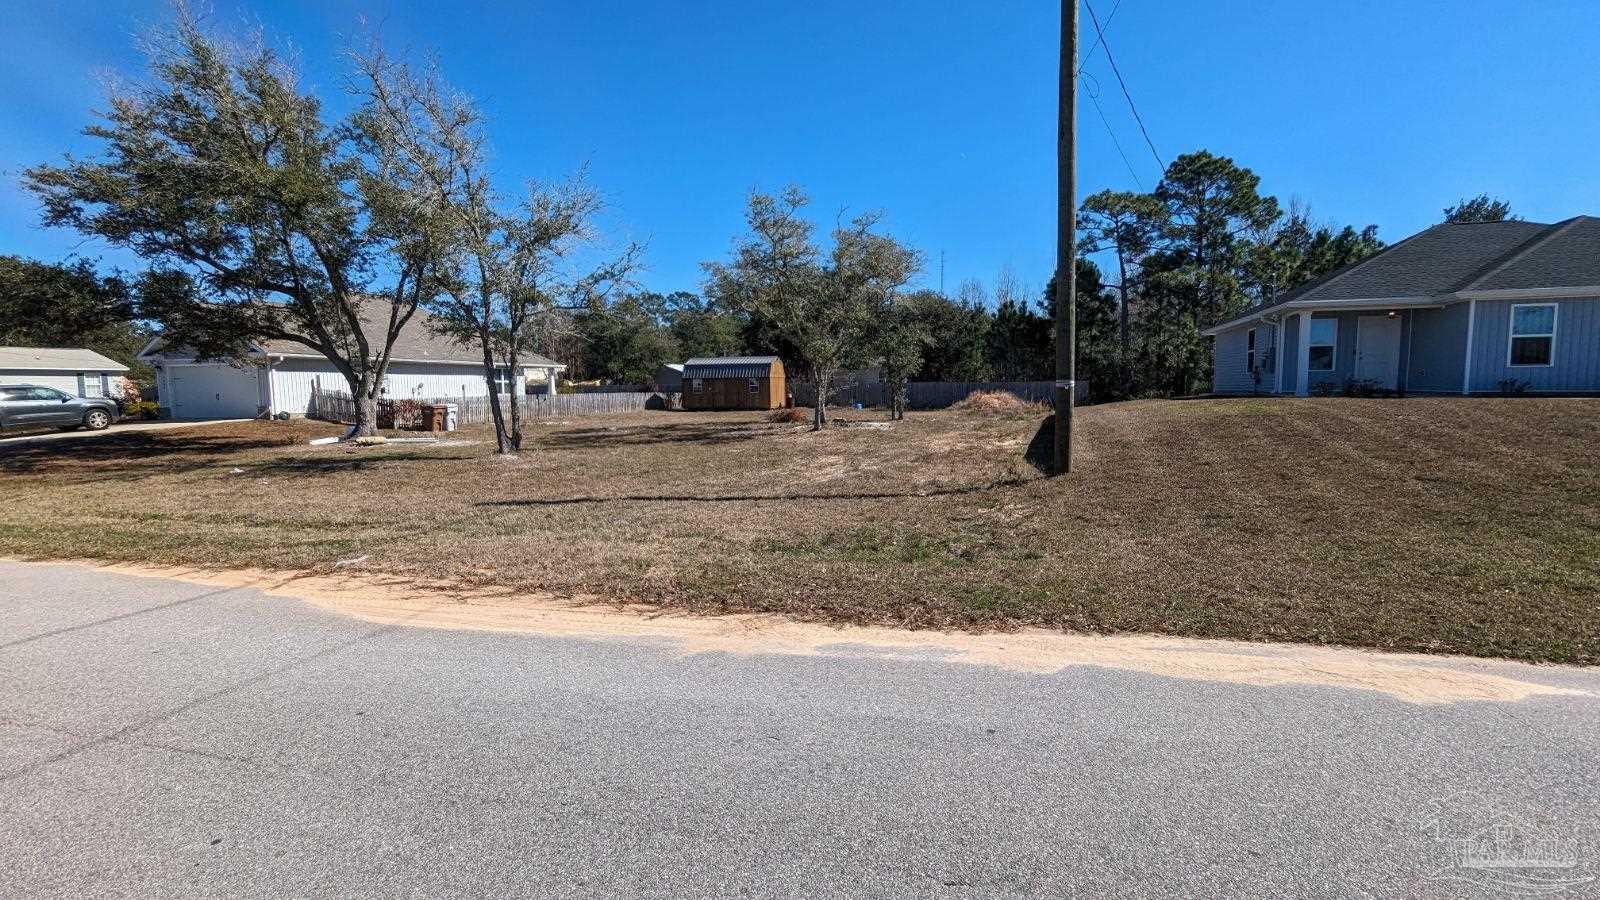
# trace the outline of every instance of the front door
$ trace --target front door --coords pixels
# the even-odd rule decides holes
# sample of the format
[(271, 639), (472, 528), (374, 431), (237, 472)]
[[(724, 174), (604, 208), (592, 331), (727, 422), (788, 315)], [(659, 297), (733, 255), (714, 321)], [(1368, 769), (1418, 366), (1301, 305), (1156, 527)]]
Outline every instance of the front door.
[(1401, 331), (1401, 318), (1378, 315), (1358, 317), (1356, 357), (1354, 375), (1356, 380), (1370, 383), (1382, 388), (1392, 390), (1397, 388), (1400, 359)]

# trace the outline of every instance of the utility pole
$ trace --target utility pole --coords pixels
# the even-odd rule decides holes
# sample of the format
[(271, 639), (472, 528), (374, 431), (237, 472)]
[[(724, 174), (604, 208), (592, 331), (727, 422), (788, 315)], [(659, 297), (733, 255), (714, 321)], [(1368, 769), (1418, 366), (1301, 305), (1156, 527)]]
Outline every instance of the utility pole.
[(1055, 399), (1054, 474), (1070, 473), (1072, 460), (1072, 421), (1075, 402), (1075, 300), (1075, 191), (1076, 187), (1075, 128), (1078, 9), (1078, 0), (1063, 0), (1061, 19), (1058, 131), (1058, 220), (1055, 304), (1056, 364), (1054, 395)]

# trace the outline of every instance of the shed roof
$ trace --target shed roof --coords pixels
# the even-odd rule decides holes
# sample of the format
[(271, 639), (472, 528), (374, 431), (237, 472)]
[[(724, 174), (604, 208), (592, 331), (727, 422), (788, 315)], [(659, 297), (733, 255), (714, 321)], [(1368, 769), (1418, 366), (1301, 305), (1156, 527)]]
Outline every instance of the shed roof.
[(91, 350), (79, 348), (0, 347), (0, 369), (82, 372), (90, 371), (111, 372), (126, 372), (128, 367)]
[(684, 365), (683, 374), (689, 378), (754, 378), (769, 377), (772, 363), (780, 361), (777, 356), (751, 356), (747, 357), (696, 358), (688, 360)]

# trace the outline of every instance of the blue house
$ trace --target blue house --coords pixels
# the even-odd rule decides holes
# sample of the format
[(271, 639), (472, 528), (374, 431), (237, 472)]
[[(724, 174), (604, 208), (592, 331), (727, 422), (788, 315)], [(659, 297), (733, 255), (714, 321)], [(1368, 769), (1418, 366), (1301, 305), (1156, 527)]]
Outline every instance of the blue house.
[(1521, 393), (1600, 393), (1600, 219), (1583, 215), (1553, 225), (1519, 221), (1436, 225), (1357, 263), (1251, 309), (1203, 333), (1214, 338), (1213, 389), (1218, 394), (1318, 394), (1341, 391), (1351, 386), (1427, 394)]

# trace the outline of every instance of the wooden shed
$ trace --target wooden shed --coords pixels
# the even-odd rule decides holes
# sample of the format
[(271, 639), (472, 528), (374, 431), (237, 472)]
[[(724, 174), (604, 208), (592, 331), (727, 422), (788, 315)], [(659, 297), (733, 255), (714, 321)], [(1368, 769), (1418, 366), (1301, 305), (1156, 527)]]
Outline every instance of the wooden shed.
[(777, 356), (757, 357), (695, 358), (684, 363), (682, 399), (685, 410), (769, 410), (784, 407), (787, 401), (786, 370)]

